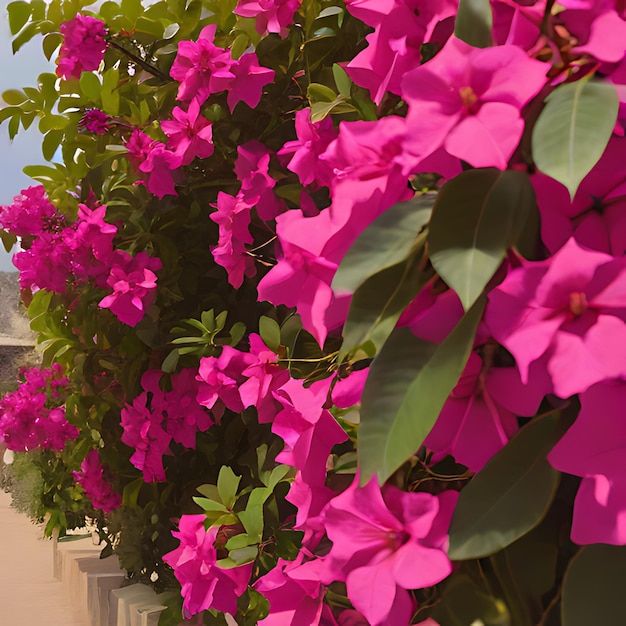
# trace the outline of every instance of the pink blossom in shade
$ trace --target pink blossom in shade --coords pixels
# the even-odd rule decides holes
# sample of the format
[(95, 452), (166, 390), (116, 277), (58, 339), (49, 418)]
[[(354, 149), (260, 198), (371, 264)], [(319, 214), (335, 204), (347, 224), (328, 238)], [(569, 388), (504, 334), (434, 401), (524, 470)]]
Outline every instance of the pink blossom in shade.
[(180, 83), (177, 96), (178, 101), (186, 102), (196, 98), (199, 104), (203, 104), (210, 95), (226, 90), (235, 76), (231, 70), (233, 62), (230, 52), (213, 44), (217, 25), (211, 24), (203, 28), (199, 35), (197, 41), (181, 41), (178, 45), (178, 52), (170, 71), (170, 76)]
[(529, 380), (529, 367), (535, 361), (545, 355), (547, 369), (552, 379), (555, 394), (563, 398), (582, 392), (594, 383), (626, 374), (626, 364), (621, 356), (626, 348), (626, 260), (581, 247), (571, 238), (554, 256), (544, 261), (524, 263), (521, 267), (510, 272), (503, 283), (490, 292), (485, 321), (494, 338), (510, 351), (516, 361), (524, 384)]
[(540, 26), (545, 10), (546, 0), (540, 0), (536, 2), (521, 4), (515, 0), (498, 0), (492, 2), (493, 20), (493, 40), (498, 45), (514, 45), (526, 50), (531, 50), (537, 43), (541, 33)]
[(435, 424), (424, 442), (425, 446), (436, 453), (432, 460), (436, 462), (449, 454), (458, 462), (466, 466), (473, 472), (478, 472), (495, 453), (505, 446), (518, 429), (517, 416), (534, 416), (544, 396), (551, 391), (551, 382), (546, 372), (536, 363), (531, 364), (529, 382), (523, 385), (516, 367), (499, 368), (486, 366), (476, 353), (472, 353), (461, 378), (447, 400)]
[(72, 472), (77, 483), (80, 484), (94, 507), (101, 510), (105, 513), (110, 513), (118, 508), (122, 505), (122, 499), (121, 495), (113, 490), (106, 474), (105, 470), (100, 461), (99, 453), (95, 450), (91, 450), (82, 462), (80, 471), (76, 471)]
[(133, 258), (128, 252), (121, 250), (116, 250), (111, 257), (111, 266), (109, 275), (106, 281), (108, 288), (114, 291), (105, 297), (98, 303), (101, 308), (108, 308), (122, 322), (133, 327), (139, 323), (156, 298), (156, 285), (157, 277), (154, 272), (162, 268), (161, 259), (149, 257), (146, 252), (140, 252)]
[(262, 95), (263, 87), (273, 82), (275, 74), (274, 70), (259, 65), (257, 54), (253, 52), (249, 52), (242, 55), (231, 67), (231, 71), (234, 77), (227, 87), (228, 91), (227, 102), (232, 113), (237, 103), (244, 102), (251, 108), (255, 108), (259, 103)]
[(84, 114), (78, 124), (78, 127), (88, 132), (99, 135), (107, 133), (110, 127), (110, 123), (112, 118), (102, 111), (95, 108), (90, 108), (85, 110)]
[(556, 470), (583, 477), (575, 499), (571, 535), (571, 540), (580, 545), (599, 543), (626, 545), (626, 480), (623, 469), (626, 446), (626, 423), (624, 419), (624, 408), (626, 401), (626, 383), (621, 380), (611, 380), (594, 385), (580, 395), (581, 409), (574, 423), (548, 455), (547, 459)]
[(625, 51), (623, 43), (626, 36), (626, 22), (623, 14), (621, 15), (614, 9), (616, 3), (602, 1), (593, 3), (588, 9), (574, 9), (563, 11), (557, 17), (578, 40), (579, 44), (572, 49), (573, 53), (587, 54), (602, 62), (612, 63), (621, 61), (624, 57)]
[(298, 472), (286, 499), (297, 507), (296, 528), (305, 531), (305, 543), (322, 533), (319, 516), (323, 508), (334, 494), (326, 485), (327, 463), (333, 447), (347, 439), (347, 435), (331, 414), (326, 410), (321, 408), (325, 402), (328, 392), (328, 380), (316, 382), (306, 389), (301, 380), (291, 379), (275, 394), (276, 399), (284, 406), (277, 414), (272, 424), (272, 432), (284, 440), (284, 449), (276, 456), (276, 461), (297, 468)]
[(251, 221), (251, 205), (243, 199), (241, 193), (234, 197), (220, 191), (217, 200), (217, 211), (210, 215), (210, 219), (219, 225), (218, 244), (211, 251), (214, 259), (217, 264), (225, 268), (228, 274), (228, 281), (233, 287), (238, 288), (242, 285), (245, 276), (251, 277), (255, 275), (256, 271), (253, 257), (248, 254), (246, 246), (253, 243), (253, 238), (248, 229)]
[(516, 46), (506, 45), (487, 48), (475, 48), (452, 36), (442, 50), (431, 60), (406, 74), (402, 86), (402, 95), (408, 104), (406, 150), (420, 160), (442, 147), (450, 154), (476, 167), (494, 166), (504, 170), (518, 144), (525, 126), (520, 111), (540, 90), (546, 82), (547, 64), (529, 58), (525, 52)]
[[(392, 3), (382, 2), (378, 20), (372, 15), (372, 21), (377, 20), (374, 32), (367, 36), (368, 46), (345, 66), (346, 72), (355, 83), (369, 90), (371, 97), (379, 105), (387, 91), (397, 94), (401, 94), (401, 80), (407, 72), (420, 65), (422, 59), (420, 49), (423, 43), (434, 43), (443, 44), (452, 33), (458, 4), (457, 0), (399, 0)], [(364, 3), (353, 2), (347, 4), (349, 12), (366, 12), (365, 5), (370, 9), (374, 8), (372, 2)], [(389, 13), (382, 14), (382, 10), (388, 7)]]
[(542, 239), (549, 251), (554, 254), (572, 235), (582, 246), (619, 256), (626, 252), (626, 174), (620, 166), (620, 161), (626, 152), (626, 138), (613, 136), (610, 140), (602, 157), (581, 183), (572, 202), (565, 187), (553, 179), (541, 173), (536, 174), (532, 178), (542, 219)]
[(281, 405), (275, 400), (274, 393), (284, 386), (290, 379), (289, 370), (278, 365), (278, 356), (273, 351), (266, 347), (260, 336), (255, 333), (251, 333), (248, 338), (250, 343), (250, 356), (255, 358), (242, 373), (248, 378), (239, 388), (240, 397), (245, 408), (253, 406), (256, 408), (259, 423), (271, 423)]
[(310, 569), (300, 567), (306, 557), (311, 556), (306, 549), (301, 549), (295, 560), (291, 561), (280, 559), (275, 567), (255, 582), (254, 589), (267, 598), (270, 604), (270, 611), (268, 616), (259, 622), (259, 626), (319, 626), (322, 614), (324, 593), (326, 589), (317, 576), (311, 574)]
[(197, 398), (198, 403), (210, 409), (217, 419), (221, 418), (225, 407), (230, 410), (239, 413), (245, 408), (239, 390), (241, 385), (246, 382), (245, 370), (256, 361), (255, 356), (228, 346), (223, 346), (221, 354), (217, 357), (205, 357), (201, 359), (196, 379), (199, 383)]
[(214, 151), (214, 145), (212, 141), (212, 124), (205, 117), (200, 114), (200, 106), (197, 100), (193, 98), (186, 111), (178, 107), (174, 107), (172, 114), (174, 120), (161, 121), (161, 128), (168, 137), (168, 148), (181, 158), (181, 165), (189, 165), (196, 157), (204, 159), (212, 155)]
[(108, 32), (105, 22), (91, 16), (78, 14), (71, 20), (60, 25), (60, 31), (63, 36), (63, 40), (57, 61), (56, 75), (64, 79), (79, 78), (82, 72), (97, 70), (104, 57), (107, 44), (106, 39)]
[(172, 535), (181, 542), (179, 547), (163, 556), (164, 562), (171, 566), (177, 579), (181, 585), (181, 594), (183, 598), (183, 616), (187, 619), (205, 610), (212, 609), (233, 615), (237, 613), (237, 599), (246, 591), (252, 572), (253, 564), (251, 563), (230, 569), (221, 569), (217, 563), (218, 558), (215, 543), (220, 529), (214, 526), (206, 530), (204, 524), (206, 518), (204, 514), (197, 515), (184, 515), (180, 518), (178, 531), (173, 531)]
[(289, 170), (297, 174), (302, 185), (312, 185), (316, 188), (320, 186), (329, 186), (333, 175), (332, 168), (328, 162), (318, 158), (324, 153), (331, 142), (335, 139), (337, 135), (330, 117), (326, 117), (321, 122), (311, 123), (311, 110), (307, 108), (296, 111), (295, 122), (296, 140), (286, 142), (277, 153), (279, 157), (292, 157), (284, 159)]
[(163, 428), (172, 438), (176, 442), (190, 449), (196, 449), (196, 435), (198, 431), (205, 431), (214, 423), (211, 415), (197, 402), (197, 396), (199, 384), (196, 378), (197, 371), (192, 368), (186, 368), (171, 376), (171, 389), (165, 392), (161, 387), (161, 380), (163, 373), (159, 370), (148, 370), (142, 377), (142, 388), (151, 394), (150, 410), (164, 417)]
[(12, 205), (0, 206), (0, 226), (5, 230), (19, 237), (38, 236), (44, 232), (55, 231), (63, 221), (63, 216), (59, 214), (55, 205), (50, 202), (45, 189), (41, 184), (21, 190), (20, 195), (14, 196)]
[[(448, 530), (458, 493), (447, 491), (438, 496), (427, 493), (408, 493), (387, 485), (382, 492), (375, 478), (362, 488), (358, 487), (358, 476), (348, 489), (331, 500), (323, 514), (324, 526), (333, 546), (324, 559), (327, 578), (321, 581), (342, 580), (346, 582), (348, 597), (356, 609), (374, 626), (392, 623), (409, 624), (413, 605), (407, 590), (430, 587), (442, 581), (452, 572), (452, 566), (447, 556)], [(393, 623), (388, 619), (393, 610), (395, 614)]]
[(142, 179), (148, 190), (160, 199), (167, 195), (178, 195), (175, 189), (175, 178), (172, 172), (177, 169), (182, 165), (182, 157), (171, 151), (167, 150), (166, 146), (159, 142), (155, 142), (152, 147), (145, 161), (139, 165), (139, 170), (148, 175)]
[(126, 147), (128, 151), (128, 158), (136, 169), (138, 166), (147, 159), (155, 140), (138, 129), (134, 129), (126, 143)]
[(134, 467), (142, 471), (145, 482), (161, 482), (166, 480), (165, 471), (163, 465), (163, 455), (170, 453), (169, 446), (172, 438), (163, 428), (163, 414), (152, 410), (148, 406), (148, 394), (144, 392), (134, 398), (132, 405), (126, 404), (121, 411), (121, 425), (124, 431), (121, 438), (123, 443), (134, 449), (130, 461)]
[(262, 36), (268, 33), (276, 33), (285, 38), (289, 32), (287, 27), (293, 22), (293, 17), (302, 0), (240, 0), (233, 12), (237, 15), (248, 18), (255, 18), (255, 26), (258, 33)]

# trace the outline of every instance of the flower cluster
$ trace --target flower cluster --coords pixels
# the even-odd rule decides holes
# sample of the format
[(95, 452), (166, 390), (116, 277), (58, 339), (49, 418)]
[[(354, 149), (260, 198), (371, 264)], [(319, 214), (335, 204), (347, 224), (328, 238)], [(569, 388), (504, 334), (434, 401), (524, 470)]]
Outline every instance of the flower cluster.
[(55, 364), (51, 367), (43, 369), (31, 368), (22, 371), (23, 380), (16, 391), (7, 393), (0, 401), (0, 438), (7, 448), (14, 451), (26, 451), (38, 448), (54, 450), (62, 450), (68, 441), (75, 439), (79, 433), (78, 429), (65, 419), (64, 396), (70, 382), (60, 365)]
[(103, 21), (88, 15), (83, 15), (79, 13), (71, 20), (62, 24), (60, 28), (63, 40), (57, 61), (56, 75), (64, 79), (79, 78), (82, 72), (97, 70), (104, 57), (107, 45), (106, 38), (108, 31)]
[(91, 450), (82, 462), (80, 471), (73, 472), (76, 481), (84, 490), (86, 495), (90, 500), (95, 508), (101, 509), (105, 513), (109, 513), (119, 508), (122, 504), (122, 499), (121, 495), (113, 490), (110, 483), (107, 479), (105, 469), (102, 465), (97, 450)]

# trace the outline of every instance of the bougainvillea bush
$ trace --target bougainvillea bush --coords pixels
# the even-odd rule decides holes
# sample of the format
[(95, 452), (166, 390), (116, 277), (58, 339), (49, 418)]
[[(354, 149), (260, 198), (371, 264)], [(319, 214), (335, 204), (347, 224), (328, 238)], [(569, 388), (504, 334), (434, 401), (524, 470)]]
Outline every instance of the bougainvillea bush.
[(115, 553), (131, 579), (175, 592), (159, 623), (294, 625), (577, 625), (626, 623), (623, 589), (626, 582), (626, 165), (626, 8), (615, 0), (182, 0), (104, 2), (93, 6), (80, 0), (14, 1), (8, 5), (14, 52), (35, 37), (57, 67), (32, 86), (4, 92), (0, 118), (12, 137), (37, 122), (46, 164), (24, 168), (34, 182), (0, 210), (4, 246), (21, 243), (13, 261), (42, 356), (41, 367), (23, 371), (20, 387), (0, 401), (0, 437), (18, 455), (39, 454), (50, 535), (91, 517), (98, 526), (106, 554)]

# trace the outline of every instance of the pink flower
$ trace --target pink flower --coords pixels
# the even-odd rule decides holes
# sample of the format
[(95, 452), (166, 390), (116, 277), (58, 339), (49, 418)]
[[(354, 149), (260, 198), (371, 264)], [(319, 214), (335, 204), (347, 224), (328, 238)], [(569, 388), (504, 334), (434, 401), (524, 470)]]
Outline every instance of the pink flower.
[(263, 87), (273, 81), (275, 74), (274, 70), (258, 65), (258, 58), (255, 52), (250, 52), (242, 55), (238, 60), (233, 62), (231, 69), (234, 77), (227, 87), (228, 91), (227, 102), (232, 113), (237, 103), (243, 101), (251, 108), (255, 108), (259, 103), (262, 93)]
[(109, 123), (112, 119), (107, 114), (100, 110), (95, 108), (89, 108), (91, 109), (86, 109), (81, 119), (78, 124), (79, 128), (85, 129), (85, 130), (94, 134), (105, 134), (109, 129)]
[(212, 124), (200, 114), (200, 106), (197, 100), (193, 99), (190, 103), (186, 112), (179, 107), (174, 107), (172, 115), (175, 119), (161, 122), (162, 129), (168, 137), (168, 146), (178, 156), (182, 159), (181, 165), (189, 165), (196, 157), (204, 159), (212, 155), (214, 151), (214, 145), (212, 141)]
[[(170, 452), (169, 447), (171, 437), (163, 428), (164, 415), (148, 408), (148, 395), (145, 391), (133, 399), (132, 405), (126, 404), (121, 411), (121, 425), (124, 431), (121, 438), (123, 443), (134, 449), (130, 462), (143, 473), (145, 482), (166, 481), (165, 471), (163, 465), (163, 455)], [(146, 375), (145, 373), (142, 384)]]
[(581, 411), (573, 424), (549, 454), (548, 459), (555, 469), (582, 477), (574, 504), (571, 540), (578, 544), (605, 543), (615, 545), (626, 545), (626, 480), (623, 469), (623, 462), (626, 451), (626, 424), (622, 410), (626, 402), (626, 383), (622, 381), (608, 381), (594, 385), (581, 395)]
[(591, 171), (582, 181), (572, 202), (566, 188), (552, 178), (540, 173), (532, 177), (537, 197), (537, 202), (541, 213), (542, 239), (549, 251), (555, 253), (572, 235), (580, 245), (621, 257), (626, 251), (626, 174), (620, 165), (620, 161), (626, 149), (626, 138), (614, 136), (610, 140), (603, 155)]
[(101, 308), (108, 308), (124, 323), (133, 327), (139, 323), (156, 297), (156, 285), (157, 277), (154, 272), (160, 270), (162, 265), (159, 258), (151, 258), (144, 252), (140, 252), (133, 258), (128, 252), (121, 250), (116, 250), (112, 256), (110, 272), (106, 282), (114, 292), (106, 296), (98, 303)]
[(95, 450), (91, 450), (84, 459), (81, 465), (81, 470), (72, 472), (77, 483), (83, 487), (85, 494), (92, 503), (94, 507), (100, 509), (105, 513), (109, 513), (122, 506), (122, 499), (121, 495), (113, 490), (109, 480), (105, 476), (105, 470), (101, 464), (98, 452)]
[[(400, 624), (409, 623), (412, 607), (410, 596), (405, 590), (425, 588), (439, 583), (451, 573), (452, 566), (446, 554), (448, 538), (447, 532), (458, 494), (449, 490), (436, 497), (428, 493), (408, 493), (387, 485), (382, 493), (375, 479), (362, 488), (358, 488), (358, 477), (347, 490), (331, 500), (324, 512), (324, 523), (327, 534), (333, 545), (325, 559), (327, 582), (334, 580), (345, 580), (348, 596), (354, 606), (373, 626), (394, 623)], [(393, 622), (388, 621), (392, 610), (397, 611)]]
[(335, 139), (337, 135), (330, 117), (326, 117), (320, 122), (312, 123), (310, 117), (311, 111), (307, 108), (296, 112), (295, 119), (296, 140), (286, 142), (277, 154), (281, 156), (291, 156), (286, 168), (297, 174), (302, 185), (329, 186), (332, 180), (333, 172), (330, 164), (326, 161), (318, 159), (324, 153), (330, 143)]
[(170, 71), (170, 76), (180, 83), (177, 99), (184, 102), (196, 99), (200, 105), (204, 103), (210, 95), (226, 90), (235, 76), (231, 70), (233, 62), (230, 52), (213, 44), (217, 25), (212, 24), (203, 28), (196, 42), (190, 41), (181, 41), (178, 46), (178, 52)]
[(369, 90), (374, 103), (380, 104), (387, 90), (397, 94), (401, 94), (401, 82), (407, 72), (419, 66), (422, 60), (421, 47), (424, 43), (434, 43), (443, 44), (453, 32), (458, 0), (402, 0), (377, 2), (353, 0), (347, 3), (348, 10), (361, 19), (370, 19), (367, 23), (375, 27), (375, 31), (366, 37), (369, 45), (345, 66), (346, 71), (355, 83)]
[(172, 535), (180, 541), (179, 547), (163, 556), (163, 560), (174, 569), (174, 574), (182, 586), (181, 593), (183, 600), (183, 614), (186, 619), (205, 610), (213, 609), (233, 615), (237, 613), (237, 599), (245, 592), (252, 573), (253, 563), (229, 569), (221, 569), (217, 563), (217, 553), (215, 545), (219, 528), (214, 526), (206, 530), (204, 524), (206, 517), (202, 514), (197, 515), (184, 515), (180, 518), (179, 531), (173, 531)]
[(477, 167), (493, 166), (504, 169), (518, 144), (524, 128), (524, 122), (520, 112), (523, 106), (538, 93), (546, 81), (547, 64), (529, 58), (525, 52), (515, 46), (507, 45), (481, 49), (474, 48), (453, 36), (435, 58), (406, 74), (402, 84), (402, 96), (410, 106), (406, 120), (408, 133), (404, 148), (417, 159), (423, 159), (442, 146), (450, 154)]
[(585, 391), (591, 385), (606, 379), (626, 375), (626, 364), (622, 356), (626, 349), (626, 261), (603, 253), (587, 250), (571, 239), (554, 256), (544, 261), (524, 263), (521, 267), (510, 272), (504, 281), (490, 293), (485, 320), (494, 338), (509, 350), (516, 360), (524, 383), (528, 381), (530, 365), (543, 356), (554, 386), (554, 393), (563, 398)]
[(225, 268), (228, 274), (228, 281), (233, 287), (238, 288), (242, 285), (245, 276), (252, 277), (257, 273), (253, 257), (248, 254), (246, 245), (253, 243), (253, 238), (248, 229), (251, 219), (251, 205), (244, 200), (241, 194), (234, 197), (220, 191), (217, 200), (217, 210), (208, 217), (219, 225), (219, 234), (218, 245), (210, 250), (216, 263)]
[(48, 199), (46, 190), (41, 184), (21, 190), (20, 195), (14, 196), (12, 205), (0, 206), (0, 227), (19, 237), (37, 236), (45, 232), (52, 232), (58, 230), (64, 219), (62, 215), (58, 213), (56, 206)]
[(92, 16), (77, 14), (75, 18), (60, 25), (60, 29), (63, 39), (57, 62), (56, 75), (64, 79), (79, 78), (82, 72), (97, 70), (104, 57), (107, 44), (106, 39), (108, 31), (104, 22)]
[(268, 33), (276, 33), (284, 38), (288, 33), (288, 26), (292, 23), (294, 14), (302, 0), (240, 0), (234, 10), (235, 14), (248, 18), (255, 18), (256, 22), (256, 31), (262, 36)]

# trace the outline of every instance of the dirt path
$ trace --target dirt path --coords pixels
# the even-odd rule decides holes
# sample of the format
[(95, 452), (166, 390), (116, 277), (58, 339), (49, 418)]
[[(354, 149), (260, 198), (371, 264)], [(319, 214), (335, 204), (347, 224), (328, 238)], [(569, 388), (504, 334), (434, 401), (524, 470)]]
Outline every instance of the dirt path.
[(52, 542), (41, 539), (41, 529), (31, 524), (28, 518), (16, 512), (10, 507), (11, 495), (0, 491), (0, 626), (87, 626), (79, 618), (63, 592), (62, 584), (53, 578)]

